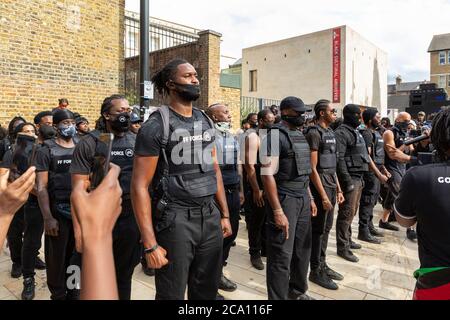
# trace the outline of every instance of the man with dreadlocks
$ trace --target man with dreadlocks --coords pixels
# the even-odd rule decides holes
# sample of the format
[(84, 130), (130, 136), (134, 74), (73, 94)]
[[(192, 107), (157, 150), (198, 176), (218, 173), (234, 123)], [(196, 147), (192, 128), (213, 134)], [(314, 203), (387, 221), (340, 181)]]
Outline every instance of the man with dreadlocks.
[(404, 227), (411, 227), (417, 222), (418, 245), (419, 249), (420, 269), (415, 272), (417, 283), (413, 299), (422, 300), (450, 299), (450, 236), (449, 232), (450, 224), (450, 108), (439, 113), (434, 120), (431, 133), (431, 140), (436, 149), (436, 163), (412, 168), (407, 172), (402, 181), (398, 198), (394, 201), (394, 210), (397, 221)]

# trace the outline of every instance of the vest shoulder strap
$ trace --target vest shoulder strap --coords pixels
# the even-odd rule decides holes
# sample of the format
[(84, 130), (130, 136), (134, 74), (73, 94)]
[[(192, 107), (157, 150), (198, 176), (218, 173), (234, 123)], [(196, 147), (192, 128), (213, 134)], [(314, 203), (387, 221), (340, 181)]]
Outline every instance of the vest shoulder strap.
[(197, 107), (193, 107), (193, 111), (194, 110), (201, 112), (202, 114), (207, 120), (209, 124), (211, 129), (215, 128), (214, 127), (214, 124), (212, 120), (206, 113), (204, 110), (196, 108)]
[(57, 146), (57, 145), (54, 139), (48, 139), (50, 140), (45, 140), (43, 143), (43, 145), (49, 148), (50, 150), (56, 148)]

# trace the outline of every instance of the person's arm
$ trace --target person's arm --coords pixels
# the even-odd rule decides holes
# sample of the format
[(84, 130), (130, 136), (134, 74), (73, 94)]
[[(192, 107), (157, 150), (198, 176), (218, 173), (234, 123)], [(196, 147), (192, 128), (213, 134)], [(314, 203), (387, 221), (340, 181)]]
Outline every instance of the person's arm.
[(338, 131), (334, 133), (336, 137), (337, 161), (337, 175), (339, 179), (340, 184), (344, 192), (352, 191), (354, 188), (351, 177), (348, 171), (347, 165), (345, 159), (345, 155), (347, 147), (347, 140), (345, 136), (342, 132)]
[(88, 192), (89, 184), (82, 183), (80, 178), (79, 183), (74, 185), (71, 196), (72, 211), (79, 222), (82, 238), (83, 250), (82, 260), (81, 289), (80, 296), (82, 300), (118, 300), (118, 294), (115, 267), (113, 253), (113, 247), (112, 232), (117, 219), (121, 211), (121, 198), (122, 192), (119, 181), (120, 168), (112, 164), (110, 170), (101, 183), (94, 191)]
[(406, 173), (401, 182), (399, 194), (397, 198), (394, 203), (393, 207), (396, 219), (399, 224), (404, 227), (408, 228), (416, 224), (417, 220), (415, 208), (416, 208), (416, 201), (422, 198), (416, 194), (416, 190), (420, 190), (421, 183), (416, 181), (415, 181), (412, 169)]
[(54, 236), (54, 237), (58, 236), (59, 230), (59, 225), (57, 220), (53, 216), (51, 212), (50, 205), (48, 190), (48, 171), (42, 171), (37, 173), (37, 181), (38, 201), (44, 221), (44, 225), (45, 233), (50, 236)]
[(23, 206), (28, 199), (30, 193), (34, 186), (36, 177), (35, 172), (35, 167), (30, 167), (24, 174), (12, 183), (8, 184), (9, 169), (0, 169), (0, 248), (2, 248), (10, 225), (16, 212)]
[(252, 190), (253, 196), (253, 200), (258, 207), (264, 207), (264, 202), (263, 193), (260, 189), (258, 184), (255, 166), (257, 162), (257, 155), (259, 148), (259, 136), (255, 133), (251, 133), (246, 137), (245, 146), (245, 167), (247, 178)]
[(221, 171), (216, 158), (216, 150), (214, 147), (212, 151), (212, 156), (214, 163), (214, 169), (216, 174), (217, 186), (217, 191), (215, 195), (216, 203), (218, 204), (221, 215), (221, 222), (223, 234), (224, 238), (231, 236), (232, 232), (230, 222), (230, 217), (225, 192)]
[(345, 197), (344, 197), (342, 189), (340, 185), (339, 180), (337, 176), (337, 174), (335, 174), (336, 188), (337, 193), (336, 200), (338, 205), (339, 205), (345, 202)]
[(138, 225), (140, 230), (142, 240), (144, 247), (149, 249), (157, 246), (156, 250), (146, 255), (147, 260), (150, 268), (156, 269), (160, 269), (168, 263), (166, 256), (166, 250), (157, 244), (156, 238), (153, 226), (152, 217), (151, 198), (149, 194), (148, 189), (153, 179), (158, 163), (159, 156), (151, 156), (147, 157), (135, 155), (133, 169), (131, 185), (131, 198), (136, 219)]
[(322, 183), (320, 176), (317, 170), (318, 158), (318, 151), (311, 150), (311, 166), (312, 172), (310, 176), (311, 181), (318, 192), (321, 198), (316, 200), (322, 201), (323, 208), (327, 211), (331, 210), (333, 206), (327, 195)]
[(403, 145), (399, 148), (395, 148), (394, 134), (389, 130), (388, 130), (383, 134), (384, 146), (387, 155), (391, 160), (398, 161), (404, 163), (411, 161), (411, 156), (407, 155), (403, 152), (405, 146)]

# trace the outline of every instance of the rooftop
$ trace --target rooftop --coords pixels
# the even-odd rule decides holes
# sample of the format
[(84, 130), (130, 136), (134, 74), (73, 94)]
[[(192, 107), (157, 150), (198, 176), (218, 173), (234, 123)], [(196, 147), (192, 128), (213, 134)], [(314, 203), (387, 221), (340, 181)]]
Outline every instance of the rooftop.
[(449, 50), (450, 48), (450, 32), (446, 34), (434, 35), (432, 40), (428, 49), (428, 52), (431, 52), (445, 50)]

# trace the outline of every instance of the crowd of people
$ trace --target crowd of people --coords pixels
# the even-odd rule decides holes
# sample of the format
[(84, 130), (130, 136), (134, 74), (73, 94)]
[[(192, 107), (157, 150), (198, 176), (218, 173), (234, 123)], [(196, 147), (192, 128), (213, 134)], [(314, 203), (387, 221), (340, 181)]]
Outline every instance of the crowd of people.
[[(329, 100), (320, 100), (311, 108), (299, 98), (291, 96), (257, 113), (249, 114), (235, 135), (231, 130), (231, 112), (225, 103), (216, 103), (203, 110), (192, 107), (201, 94), (196, 69), (184, 59), (174, 59), (154, 75), (152, 81), (156, 90), (167, 98), (168, 104), (157, 109), (144, 124), (123, 95), (112, 95), (103, 101), (94, 130), (90, 130), (87, 118), (70, 111), (68, 99), (60, 99), (58, 108), (38, 113), (31, 123), (20, 117), (13, 118), (0, 143), (0, 246), (7, 237), (12, 262), (11, 277), (23, 277), (22, 300), (32, 300), (35, 294), (35, 269), (46, 269), (48, 286), (53, 300), (100, 299), (130, 300), (133, 271), (140, 262), (147, 276), (155, 276), (156, 300), (181, 300), (185, 298), (196, 300), (224, 299), (218, 290), (235, 291), (238, 285), (222, 273), (238, 234), (241, 215), (245, 218), (248, 235), (249, 261), (255, 269), (266, 270), (268, 300), (313, 300), (308, 294), (308, 280), (329, 290), (337, 290), (344, 276), (326, 262), (330, 231), (335, 227), (337, 255), (355, 264), (360, 260), (354, 253), (363, 246), (352, 238), (352, 222), (358, 212), (359, 219), (357, 240), (382, 246), (383, 230), (398, 231), (395, 221), (406, 227), (408, 240), (418, 240), (421, 268), (417, 273), (416, 298), (440, 298), (445, 296), (428, 291), (449, 284), (450, 244), (445, 228), (449, 226), (450, 146), (450, 109), (435, 114), (433, 122), (425, 121), (425, 114), (419, 113), (415, 123), (407, 112), (398, 113), (393, 126), (374, 108), (365, 109), (355, 104), (345, 105), (342, 119), (337, 119), (338, 111)], [(110, 170), (100, 185), (92, 191), (90, 187), (101, 133), (113, 133)], [(15, 143), (19, 135), (35, 136), (38, 147), (30, 168), (20, 176), (14, 165)], [(420, 191), (416, 191), (419, 179), (430, 200), (439, 204), (441, 212), (434, 212), (434, 221), (430, 221), (429, 207), (422, 205)], [(439, 185), (427, 187), (426, 168), (440, 170)], [(376, 202), (382, 203), (384, 211), (377, 227), (372, 218)], [(436, 165), (422, 165), (423, 154), (434, 152)], [(78, 267), (82, 278), (71, 287), (67, 280)], [(43, 232), (45, 232), (45, 262), (38, 258)], [(422, 134), (424, 139), (414, 144), (404, 143)], [(430, 268), (440, 271), (440, 286)]]

